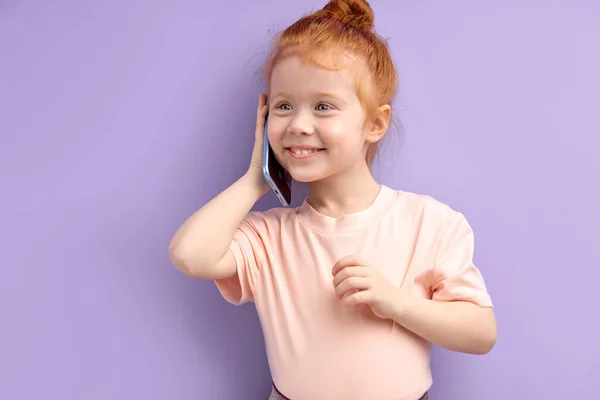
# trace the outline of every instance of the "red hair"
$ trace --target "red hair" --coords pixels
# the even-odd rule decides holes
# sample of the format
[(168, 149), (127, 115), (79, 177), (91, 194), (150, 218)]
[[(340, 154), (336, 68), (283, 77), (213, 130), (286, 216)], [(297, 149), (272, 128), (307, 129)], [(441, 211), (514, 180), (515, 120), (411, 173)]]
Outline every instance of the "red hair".
[[(322, 9), (301, 18), (279, 34), (275, 40), (273, 50), (266, 64), (266, 82), (270, 87), (270, 78), (274, 67), (279, 59), (291, 56), (299, 56), (303, 61), (327, 68), (336, 68), (320, 61), (320, 56), (333, 50), (354, 56), (366, 66), (367, 76), (357, 78), (357, 94), (366, 112), (367, 120), (374, 117), (379, 106), (392, 103), (396, 94), (398, 83), (397, 73), (386, 42), (374, 32), (374, 12), (366, 0), (331, 0)], [(377, 150), (377, 143), (371, 145), (367, 152), (367, 164), (371, 165)]]

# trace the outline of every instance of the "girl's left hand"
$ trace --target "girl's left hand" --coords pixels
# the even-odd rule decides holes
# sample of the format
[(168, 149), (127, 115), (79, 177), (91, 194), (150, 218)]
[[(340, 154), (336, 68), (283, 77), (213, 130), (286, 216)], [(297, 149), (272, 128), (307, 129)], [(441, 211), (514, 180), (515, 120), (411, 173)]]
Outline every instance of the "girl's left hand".
[(339, 260), (332, 269), (333, 283), (337, 297), (341, 299), (344, 304), (351, 305), (364, 304), (368, 305), (376, 316), (383, 319), (391, 318), (398, 313), (401, 303), (400, 297), (401, 293), (399, 289), (392, 284), (378, 269), (370, 266), (358, 256), (350, 255)]

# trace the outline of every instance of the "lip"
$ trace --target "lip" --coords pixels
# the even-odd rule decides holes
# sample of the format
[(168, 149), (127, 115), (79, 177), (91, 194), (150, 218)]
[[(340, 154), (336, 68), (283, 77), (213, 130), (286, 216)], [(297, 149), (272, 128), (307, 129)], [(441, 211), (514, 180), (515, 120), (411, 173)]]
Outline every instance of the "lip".
[(292, 157), (298, 159), (305, 159), (313, 157), (325, 149), (317, 147), (309, 146), (290, 146), (285, 148), (286, 153)]

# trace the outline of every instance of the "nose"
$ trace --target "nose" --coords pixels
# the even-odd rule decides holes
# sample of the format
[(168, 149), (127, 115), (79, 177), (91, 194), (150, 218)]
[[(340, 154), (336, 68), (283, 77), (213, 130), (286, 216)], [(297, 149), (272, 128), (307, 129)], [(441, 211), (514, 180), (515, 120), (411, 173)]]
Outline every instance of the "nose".
[(312, 117), (311, 113), (303, 111), (297, 111), (294, 115), (288, 126), (287, 132), (290, 134), (299, 135), (312, 135), (314, 132)]

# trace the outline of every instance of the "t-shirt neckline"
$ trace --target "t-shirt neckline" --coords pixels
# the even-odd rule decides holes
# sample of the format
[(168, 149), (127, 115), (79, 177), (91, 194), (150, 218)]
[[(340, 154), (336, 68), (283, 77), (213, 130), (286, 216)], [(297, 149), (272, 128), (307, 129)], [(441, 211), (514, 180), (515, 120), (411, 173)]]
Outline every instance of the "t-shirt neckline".
[(306, 199), (303, 202), (297, 209), (297, 214), (303, 224), (316, 231), (324, 233), (346, 233), (363, 229), (372, 223), (378, 221), (383, 214), (389, 207), (396, 197), (396, 193), (393, 189), (381, 184), (379, 192), (369, 207), (360, 211), (338, 217), (331, 217), (320, 213), (311, 206)]

